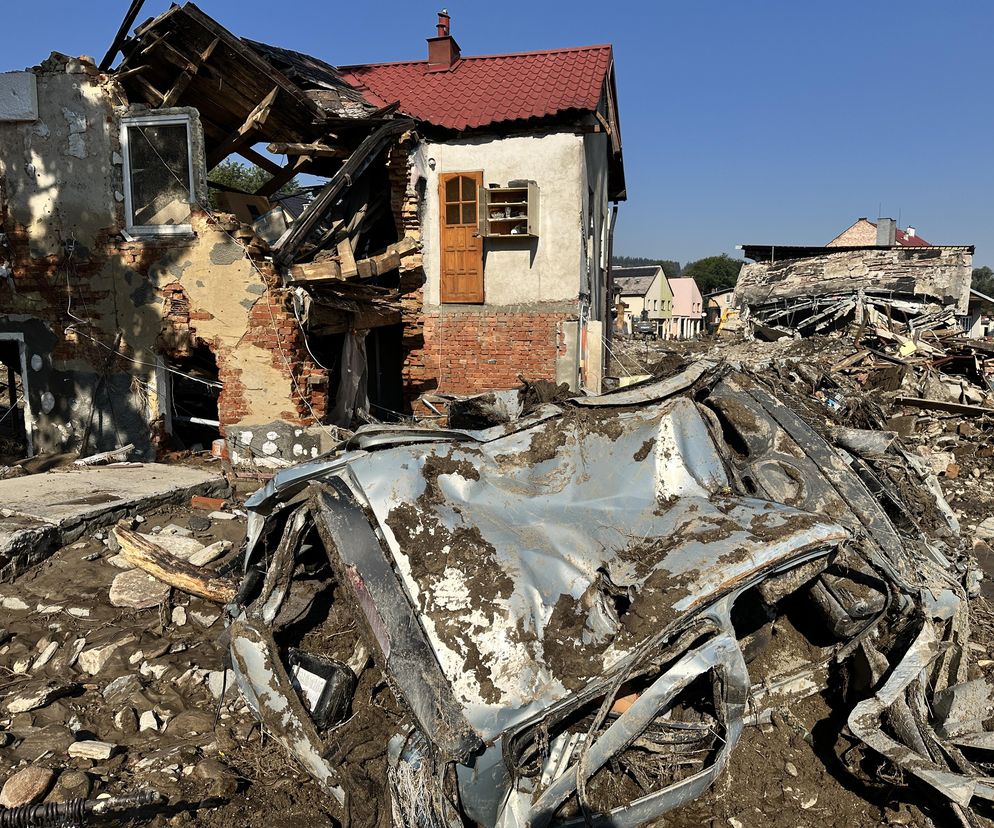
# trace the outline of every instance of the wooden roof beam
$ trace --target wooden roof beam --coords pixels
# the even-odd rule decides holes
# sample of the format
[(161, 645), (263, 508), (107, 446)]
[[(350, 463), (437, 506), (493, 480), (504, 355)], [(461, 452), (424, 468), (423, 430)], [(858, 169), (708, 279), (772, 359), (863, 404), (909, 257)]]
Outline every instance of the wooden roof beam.
[(350, 152), (342, 148), (332, 147), (322, 143), (294, 143), (274, 142), (268, 146), (269, 153), (293, 156), (306, 156), (329, 158), (347, 158)]
[(279, 91), (279, 87), (274, 87), (270, 93), (251, 111), (242, 125), (210, 153), (207, 158), (208, 171), (212, 169), (231, 154), (250, 142), (256, 137), (256, 133), (265, 123), (268, 118), (275, 100)]

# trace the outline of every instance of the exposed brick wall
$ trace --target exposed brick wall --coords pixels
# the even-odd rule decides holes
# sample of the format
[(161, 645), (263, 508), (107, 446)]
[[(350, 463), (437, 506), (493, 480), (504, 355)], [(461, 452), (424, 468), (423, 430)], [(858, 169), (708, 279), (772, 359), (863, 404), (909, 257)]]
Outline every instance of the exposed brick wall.
[[(298, 324), (289, 305), (286, 291), (270, 288), (255, 304), (250, 313), (247, 329), (237, 347), (259, 347), (269, 352), (272, 366), (286, 379), (287, 407), (280, 415), (282, 419), (298, 424), (308, 424), (323, 420), (328, 408), (327, 373), (311, 359)], [(217, 346), (220, 380), (225, 384), (219, 399), (219, 416), (222, 423), (236, 423), (252, 413), (252, 401), (241, 379), (241, 370), (229, 364), (225, 357), (225, 347)]]
[(461, 394), (518, 387), (521, 378), (555, 380), (557, 358), (565, 355), (561, 324), (572, 316), (562, 312), (505, 311), (481, 308), (478, 312), (425, 312), (424, 317), (424, 345), (418, 354), (423, 375), (436, 379), (438, 391)]
[[(402, 296), (401, 303), (403, 363), (402, 378), (406, 411), (411, 413), (415, 400), (424, 393), (437, 388), (437, 376), (424, 364), (425, 330), (423, 306), (424, 299), (423, 288), (419, 288)], [(388, 161), (388, 172), (391, 190), (391, 207), (400, 237), (412, 237), (420, 242), (422, 238), (418, 194), (409, 187), (410, 173), (409, 154), (417, 142), (409, 132), (391, 149)], [(418, 253), (403, 260), (400, 268), (401, 280), (424, 278), (422, 254)]]

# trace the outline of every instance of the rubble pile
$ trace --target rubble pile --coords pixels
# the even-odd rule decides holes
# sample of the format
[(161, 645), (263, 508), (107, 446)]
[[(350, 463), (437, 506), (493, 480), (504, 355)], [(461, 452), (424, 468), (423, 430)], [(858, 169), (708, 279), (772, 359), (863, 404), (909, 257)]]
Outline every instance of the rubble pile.
[(612, 825), (797, 824), (985, 824), (989, 811), (994, 618), (986, 598), (994, 596), (994, 494), (987, 490), (994, 439), (990, 406), (990, 354), (939, 326), (916, 332), (876, 318), (855, 336), (712, 343), (619, 344), (615, 357), (651, 376), (598, 397), (572, 396), (546, 382), (449, 404), (447, 424), (366, 425), (318, 460), (280, 471), (240, 507), (195, 497), (189, 508), (162, 507), (77, 541), (1, 588), (0, 797), (19, 806), (155, 791), (169, 801), (136, 809), (133, 824), (271, 824), (278, 813), (314, 825), (578, 825), (603, 813)]

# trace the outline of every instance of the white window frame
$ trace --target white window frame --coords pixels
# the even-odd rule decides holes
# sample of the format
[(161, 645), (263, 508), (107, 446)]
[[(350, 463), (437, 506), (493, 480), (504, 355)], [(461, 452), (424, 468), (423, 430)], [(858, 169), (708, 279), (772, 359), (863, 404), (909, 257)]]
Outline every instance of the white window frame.
[(121, 122), (121, 142), (122, 146), (126, 221), (126, 231), (134, 236), (191, 235), (193, 231), (192, 224), (170, 225), (133, 225), (134, 211), (131, 174), (131, 162), (129, 140), (129, 131), (130, 127), (151, 126), (159, 126), (183, 124), (186, 128), (188, 156), (187, 160), (189, 175), (188, 189), (191, 212), (195, 202), (194, 171), (191, 120), (188, 115), (168, 115), (133, 117), (124, 118)]

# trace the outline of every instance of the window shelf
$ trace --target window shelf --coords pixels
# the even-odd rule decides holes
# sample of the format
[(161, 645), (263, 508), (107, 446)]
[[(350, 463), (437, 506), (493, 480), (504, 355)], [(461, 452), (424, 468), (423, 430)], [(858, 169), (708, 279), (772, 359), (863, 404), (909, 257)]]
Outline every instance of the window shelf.
[[(480, 192), (480, 235), (489, 238), (537, 238), (539, 223), (539, 187), (533, 180), (520, 186), (510, 187), (485, 187)], [(510, 216), (499, 214), (509, 208), (517, 214)]]

